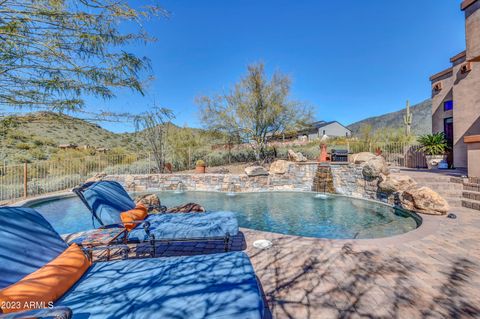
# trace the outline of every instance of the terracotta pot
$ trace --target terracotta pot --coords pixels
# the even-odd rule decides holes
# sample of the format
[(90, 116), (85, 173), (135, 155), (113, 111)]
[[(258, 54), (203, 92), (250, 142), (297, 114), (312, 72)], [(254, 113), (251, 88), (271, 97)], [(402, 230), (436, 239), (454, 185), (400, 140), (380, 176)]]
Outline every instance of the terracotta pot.
[(206, 167), (204, 166), (196, 166), (195, 171), (196, 173), (200, 174), (204, 174), (206, 170)]
[(428, 169), (432, 169), (437, 168), (439, 163), (442, 161), (446, 160), (446, 155), (425, 155)]

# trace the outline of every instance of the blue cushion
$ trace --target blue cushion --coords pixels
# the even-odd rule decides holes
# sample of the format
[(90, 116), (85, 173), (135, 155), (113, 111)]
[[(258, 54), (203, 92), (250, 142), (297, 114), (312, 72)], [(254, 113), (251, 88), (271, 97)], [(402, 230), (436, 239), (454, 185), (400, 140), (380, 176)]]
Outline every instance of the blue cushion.
[[(236, 236), (239, 230), (238, 226), (238, 222), (234, 213), (230, 212), (221, 211), (219, 212), (197, 213), (177, 213), (157, 214), (149, 215), (146, 220), (150, 223), (150, 232), (154, 235), (156, 239), (177, 239), (200, 238), (223, 237), (228, 233), (232, 236)], [(131, 231), (128, 236), (128, 241), (143, 241), (149, 239), (141, 224)]]
[(91, 208), (104, 225), (115, 224), (121, 223), (120, 213), (133, 209), (135, 204), (123, 187), (118, 182), (112, 181), (101, 181), (91, 184), (87, 189), (83, 191), (83, 196)]
[(0, 289), (10, 285), (18, 281), (24, 277), (40, 268), (55, 258), (67, 248), (67, 245), (60, 236), (44, 218), (37, 212), (31, 208), (13, 207), (0, 207)]
[(74, 319), (119, 318), (180, 318), (197, 319), (202, 318), (259, 319), (263, 317), (263, 302), (254, 271), (247, 255), (242, 252), (180, 257), (141, 259), (99, 263), (94, 264), (81, 279), (56, 305), (71, 307)]

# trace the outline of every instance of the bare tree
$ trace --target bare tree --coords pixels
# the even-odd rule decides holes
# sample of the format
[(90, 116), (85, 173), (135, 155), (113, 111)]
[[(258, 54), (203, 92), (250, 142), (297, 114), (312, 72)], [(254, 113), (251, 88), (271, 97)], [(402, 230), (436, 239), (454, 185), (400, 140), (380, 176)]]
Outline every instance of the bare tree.
[(244, 142), (249, 142), (255, 153), (257, 160), (264, 159), (267, 141), (268, 137), (303, 126), (311, 119), (311, 109), (301, 103), (289, 99), (291, 78), (276, 71), (269, 80), (265, 74), (264, 65), (260, 63), (248, 66), (248, 74), (237, 83), (231, 91), (226, 94), (209, 97), (204, 96), (196, 99), (201, 109), (201, 117), (204, 125), (210, 129), (223, 131), (227, 134), (238, 134)]
[(170, 121), (175, 117), (172, 111), (166, 108), (153, 107), (152, 109), (134, 117), (134, 121), (138, 138), (144, 138), (153, 156), (156, 166), (157, 172), (163, 173), (165, 169), (165, 157), (168, 128)]

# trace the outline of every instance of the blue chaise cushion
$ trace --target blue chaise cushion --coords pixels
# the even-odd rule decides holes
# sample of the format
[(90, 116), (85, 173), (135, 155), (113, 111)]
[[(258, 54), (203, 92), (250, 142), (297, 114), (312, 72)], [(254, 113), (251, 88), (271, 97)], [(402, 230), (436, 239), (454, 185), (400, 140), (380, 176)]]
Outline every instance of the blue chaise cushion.
[[(233, 212), (219, 211), (221, 212), (195, 213), (174, 213), (149, 215), (146, 220), (150, 223), (150, 232), (154, 235), (156, 240), (167, 239), (209, 238), (216, 237), (224, 237), (227, 233), (234, 237), (239, 231), (237, 218)], [(128, 236), (128, 241), (141, 241), (148, 240), (148, 236), (142, 227), (137, 227), (130, 232)]]
[(87, 318), (91, 319), (102, 318), (179, 318), (198, 319), (202, 318), (259, 319), (263, 317), (263, 301), (253, 268), (247, 255), (241, 251), (232, 253), (179, 257), (141, 259), (99, 263), (94, 264), (81, 279), (55, 306), (69, 306), (73, 311), (73, 318)]
[(18, 281), (29, 274), (39, 269), (62, 253), (68, 247), (61, 237), (43, 217), (33, 209), (20, 207), (0, 207), (0, 289), (4, 288)]
[(122, 186), (118, 182), (112, 181), (100, 181), (92, 184), (87, 189), (83, 191), (83, 195), (90, 207), (100, 220), (102, 221), (103, 225), (116, 224), (121, 223), (120, 213), (133, 209), (136, 206), (134, 202)]

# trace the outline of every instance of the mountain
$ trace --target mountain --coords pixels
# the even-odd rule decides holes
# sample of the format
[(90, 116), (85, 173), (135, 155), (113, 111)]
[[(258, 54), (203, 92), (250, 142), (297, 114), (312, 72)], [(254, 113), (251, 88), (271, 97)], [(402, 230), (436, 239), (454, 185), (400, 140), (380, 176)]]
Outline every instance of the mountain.
[[(355, 135), (359, 133), (361, 127), (365, 125), (371, 125), (373, 131), (386, 127), (395, 129), (404, 128), (405, 126), (403, 121), (403, 117), (406, 112), (405, 107), (401, 110), (378, 116), (366, 118), (366, 119), (353, 123), (347, 126), (353, 133)], [(413, 115), (412, 126), (412, 134), (419, 135), (431, 133), (432, 126), (431, 121), (431, 113), (432, 103), (431, 99), (428, 99), (411, 107), (411, 111)]]
[(5, 160), (9, 162), (18, 162), (47, 159), (59, 150), (59, 145), (64, 144), (75, 144), (79, 146), (89, 145), (90, 149), (101, 148), (106, 148), (110, 149), (119, 148), (130, 150), (138, 149), (139, 142), (135, 135), (130, 133), (116, 134), (105, 129), (96, 124), (77, 118), (63, 114), (48, 112), (35, 112), (23, 115), (7, 116), (0, 119), (0, 136), (1, 140), (0, 147), (1, 160)]
[[(99, 152), (95, 149), (102, 148), (109, 149), (109, 154), (118, 155), (141, 151), (146, 149), (147, 144), (144, 132), (118, 134), (107, 130), (98, 125), (86, 120), (63, 114), (48, 112), (34, 112), (21, 115), (15, 115), (0, 117), (0, 160), (9, 163), (17, 163), (30, 162), (55, 158), (63, 158), (67, 156), (84, 156)], [(192, 145), (202, 146), (208, 142), (213, 144), (222, 142), (222, 137), (207, 132), (202, 129), (179, 127), (170, 122), (169, 129), (169, 137), (176, 142), (172, 146), (183, 150)], [(62, 144), (74, 144), (78, 146), (78, 150), (69, 150), (65, 152), (60, 152)]]

